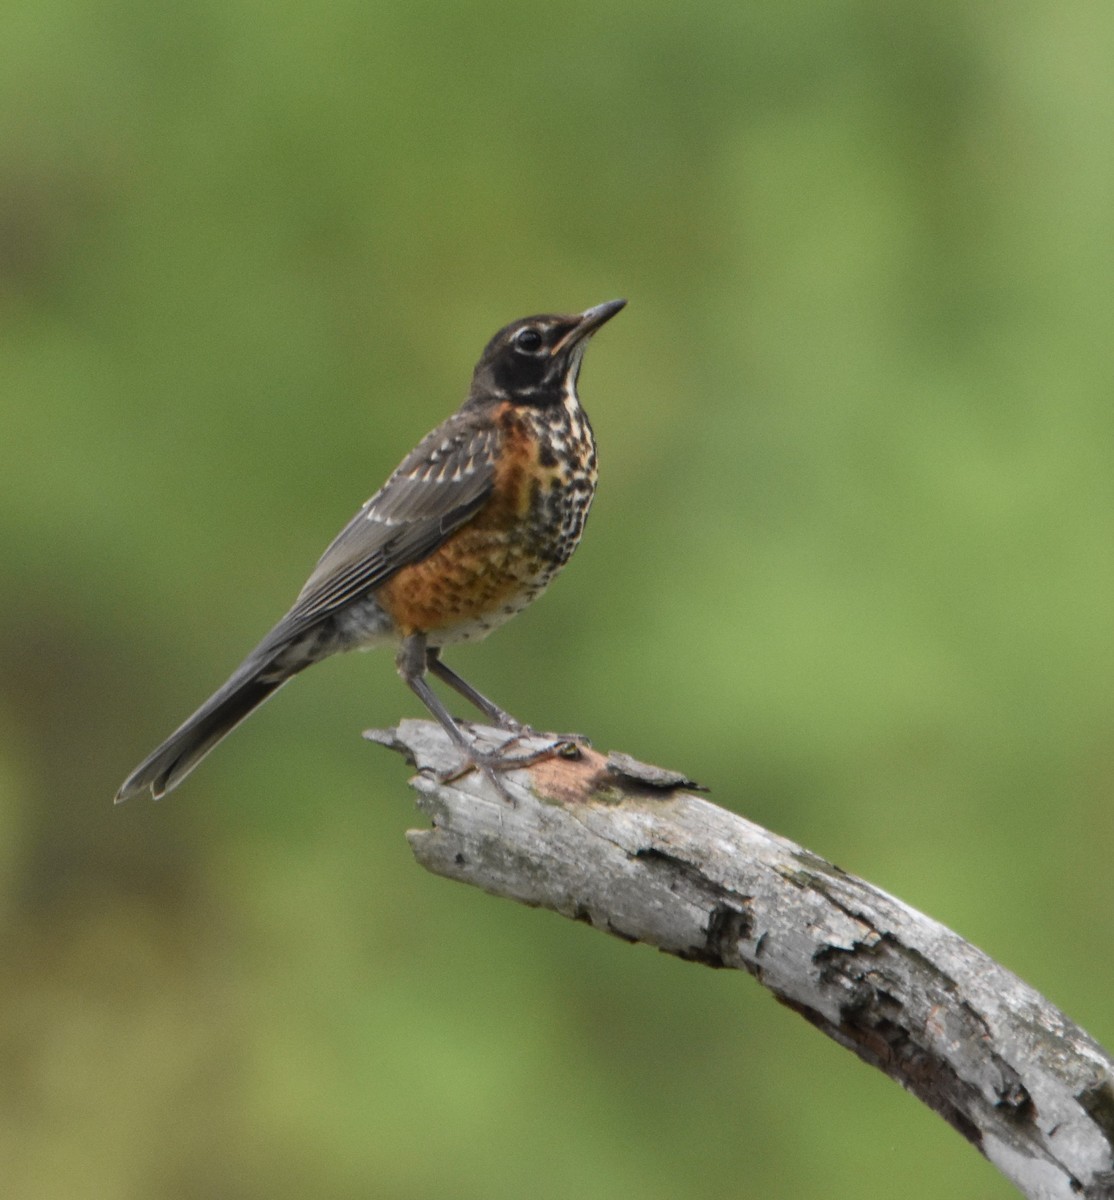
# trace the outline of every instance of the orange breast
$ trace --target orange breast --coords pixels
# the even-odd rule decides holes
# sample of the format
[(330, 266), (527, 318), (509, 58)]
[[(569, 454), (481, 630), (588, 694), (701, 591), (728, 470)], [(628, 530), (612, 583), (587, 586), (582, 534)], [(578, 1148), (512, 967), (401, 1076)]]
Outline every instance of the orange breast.
[(545, 587), (560, 565), (550, 563), (534, 517), (540, 500), (549, 488), (560, 486), (551, 469), (542, 466), (537, 431), (507, 404), (497, 415), (504, 439), (496, 468), (492, 495), (484, 508), (424, 560), (404, 567), (375, 594), (378, 601), (390, 614), (403, 637), (415, 632), (442, 633), (435, 641), (465, 640), (482, 636), (519, 611)]

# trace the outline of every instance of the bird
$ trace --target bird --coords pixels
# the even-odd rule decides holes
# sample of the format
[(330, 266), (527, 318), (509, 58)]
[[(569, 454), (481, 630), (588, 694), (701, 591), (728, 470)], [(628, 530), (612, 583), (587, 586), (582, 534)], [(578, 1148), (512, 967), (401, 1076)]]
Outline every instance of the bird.
[[(522, 318), (503, 327), (488, 342), (475, 367), (468, 395), (456, 412), (422, 439), (327, 547), (291, 607), (212, 696), (130, 773), (115, 795), (117, 803), (149, 790), (156, 799), (175, 788), (239, 723), (304, 668), (342, 651), (393, 646), (399, 675), (456, 744), (465, 771), (478, 769), (510, 800), (499, 774), (517, 762), (504, 751), (511, 743), (534, 732), (475, 689), (441, 659), (444, 647), (482, 639), (530, 604), (565, 566), (581, 538), (597, 485), (597, 449), (591, 425), (577, 395), (578, 377), (588, 341), (627, 304), (620, 298), (571, 315), (544, 314)], [(484, 750), (466, 733), (430, 685), (431, 675), (459, 694), (509, 737), (497, 750)]]

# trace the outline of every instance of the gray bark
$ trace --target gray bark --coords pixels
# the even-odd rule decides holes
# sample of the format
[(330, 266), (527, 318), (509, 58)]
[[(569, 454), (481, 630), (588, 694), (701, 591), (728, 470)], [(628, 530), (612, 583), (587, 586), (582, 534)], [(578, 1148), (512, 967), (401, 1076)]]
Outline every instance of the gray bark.
[(447, 784), (436, 778), (458, 762), (458, 753), (438, 725), (406, 720), (395, 729), (365, 735), (402, 753), (421, 770), (413, 782), (432, 828), (408, 833), (415, 857), (428, 870), (526, 904), (544, 907), (630, 941), (644, 942), (693, 962), (745, 970), (818, 1029), (911, 1091), (972, 1143), (1026, 1196), (1038, 1200), (1114, 1198), (1114, 1064), (1107, 1052), (1040, 994), (949, 929), (815, 854), (695, 795), (684, 777), (585, 749), (569, 757), (550, 757), (504, 777), (518, 801), (512, 805), (474, 770)]

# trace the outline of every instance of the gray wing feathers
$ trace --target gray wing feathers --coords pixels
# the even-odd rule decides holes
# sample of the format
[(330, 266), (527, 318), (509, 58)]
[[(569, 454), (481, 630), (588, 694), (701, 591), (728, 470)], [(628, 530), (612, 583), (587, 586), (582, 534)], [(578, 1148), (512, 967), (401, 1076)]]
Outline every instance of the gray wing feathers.
[(462, 422), (459, 429), (444, 426), (425, 438), (326, 549), (289, 613), (274, 631), (285, 639), (388, 581), (400, 569), (429, 555), (454, 531), (476, 514), (492, 493), (499, 430), (489, 427), (479, 428)]
[(496, 427), (479, 423), (475, 416), (458, 413), (421, 443), (327, 548), (289, 613), (268, 634), (221, 689), (136, 768), (122, 786), (116, 800), (122, 800), (149, 787), (156, 797), (174, 787), (224, 736), (295, 673), (313, 661), (312, 655), (285, 661), (284, 652), (319, 621), (389, 580), (399, 569), (432, 553), (449, 535), (476, 514), (491, 494), (500, 435)]

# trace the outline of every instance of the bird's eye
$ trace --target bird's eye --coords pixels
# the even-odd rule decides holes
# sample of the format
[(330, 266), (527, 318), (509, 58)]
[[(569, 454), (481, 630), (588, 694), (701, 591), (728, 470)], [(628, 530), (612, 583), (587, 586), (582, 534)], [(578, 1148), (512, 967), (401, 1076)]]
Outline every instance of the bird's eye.
[(516, 348), (524, 353), (535, 354), (541, 349), (543, 342), (541, 334), (535, 328), (527, 327), (517, 333), (514, 340)]

